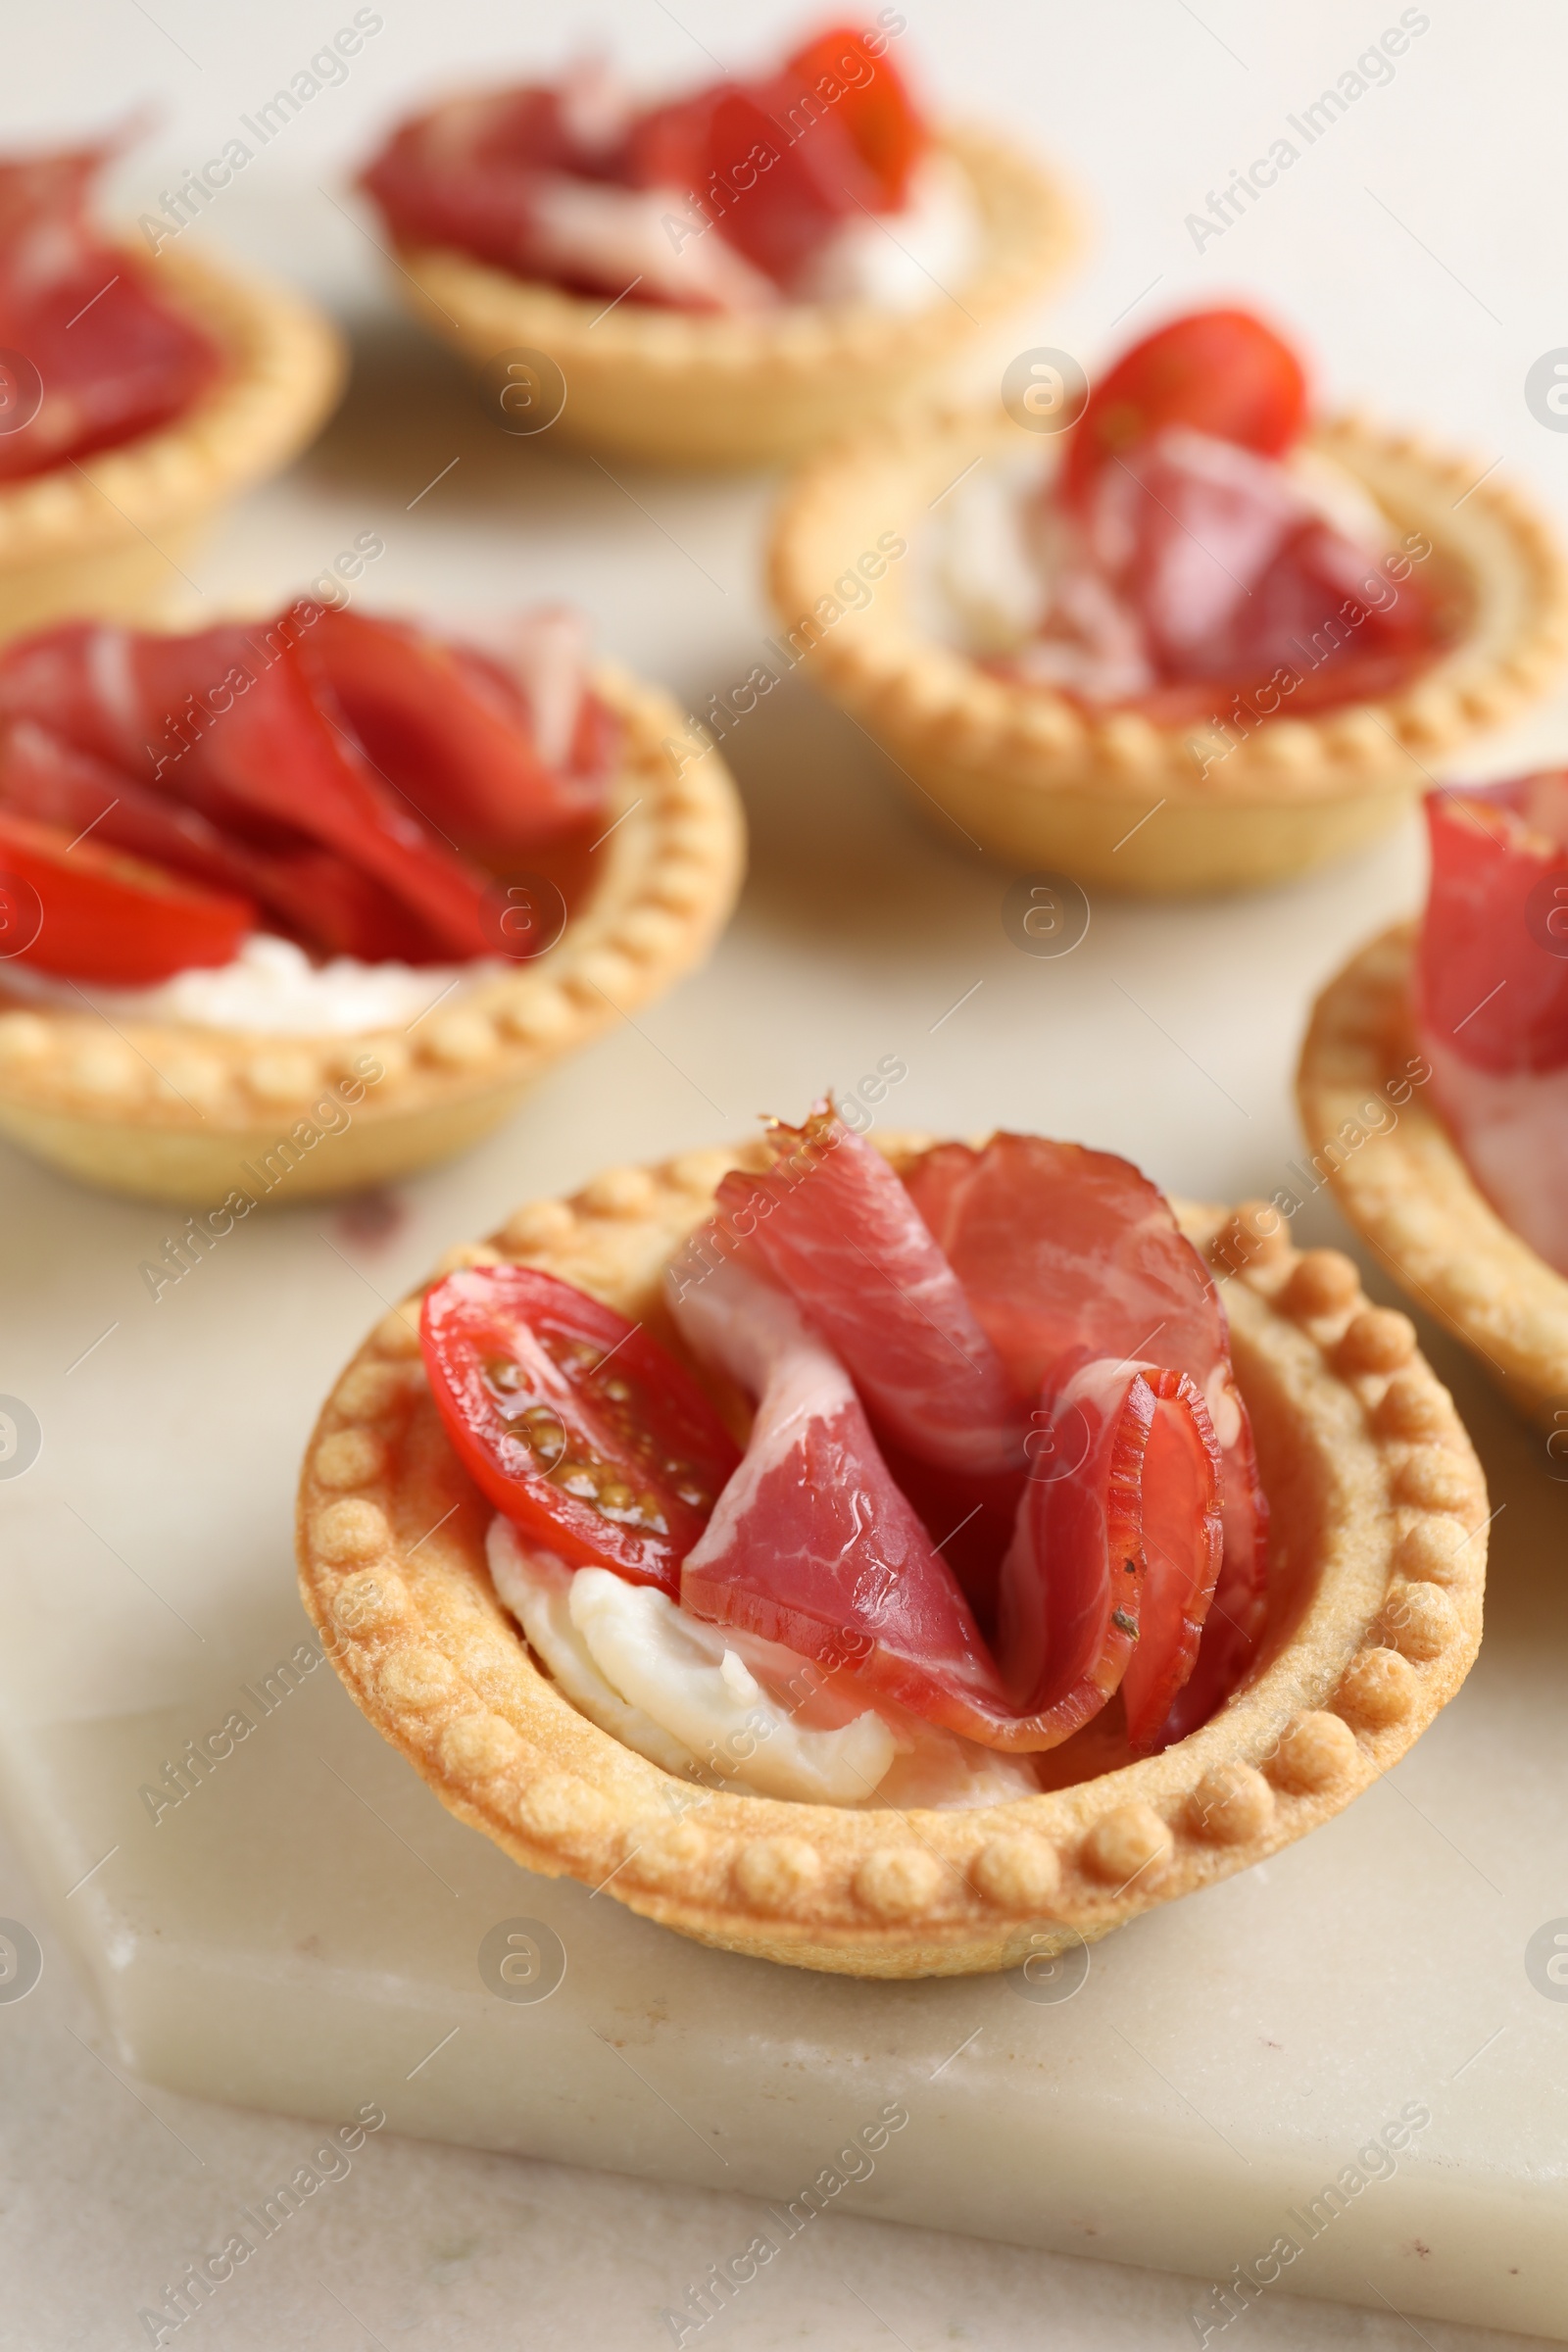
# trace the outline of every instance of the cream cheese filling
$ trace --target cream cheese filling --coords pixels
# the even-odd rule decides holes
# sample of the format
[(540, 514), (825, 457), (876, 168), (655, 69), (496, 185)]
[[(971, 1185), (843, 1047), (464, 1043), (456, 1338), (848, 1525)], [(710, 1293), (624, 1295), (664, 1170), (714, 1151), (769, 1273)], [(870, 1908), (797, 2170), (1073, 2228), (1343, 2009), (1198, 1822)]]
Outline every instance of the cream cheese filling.
[(1008, 1802), (1037, 1791), (1039, 1783), (1026, 1762), (997, 1754), (887, 1705), (863, 1709), (839, 1722), (817, 1720), (844, 1707), (812, 1703), (823, 1679), (814, 1668), (780, 1645), (699, 1621), (660, 1592), (598, 1568), (569, 1569), (558, 1557), (523, 1544), (514, 1524), (498, 1515), (487, 1533), (487, 1557), (496, 1591), (564, 1697), (600, 1728), (667, 1771), (736, 1792), (857, 1808), (870, 1804), (946, 1809)]
[(344, 956), (317, 965), (296, 942), (258, 932), (247, 938), (228, 964), (186, 968), (151, 988), (128, 990), (75, 983), (14, 960), (0, 966), (5, 989), (37, 1004), (80, 1012), (84, 1004), (114, 1020), (179, 1023), (226, 1031), (324, 1037), (408, 1026), (443, 997), (454, 1002), (463, 990), (511, 968), (499, 959), (416, 967), (394, 961), (369, 963)]

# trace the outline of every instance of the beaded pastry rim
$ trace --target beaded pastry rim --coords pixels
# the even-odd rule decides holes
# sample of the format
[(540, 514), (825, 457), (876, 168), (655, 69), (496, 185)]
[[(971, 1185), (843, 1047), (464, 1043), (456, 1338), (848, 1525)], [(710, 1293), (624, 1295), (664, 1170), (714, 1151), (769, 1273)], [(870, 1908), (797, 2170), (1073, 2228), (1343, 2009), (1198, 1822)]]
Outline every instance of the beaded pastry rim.
[(515, 1092), (542, 1067), (580, 1047), (674, 981), (710, 948), (731, 911), (744, 865), (744, 828), (737, 789), (716, 752), (678, 761), (668, 745), (681, 734), (682, 716), (667, 694), (606, 668), (593, 681), (627, 726), (622, 763), (607, 818), (604, 874), (551, 950), (514, 971), (474, 984), (450, 1010), (436, 1009), (406, 1027), (318, 1038), (206, 1028), (195, 1023), (110, 1022), (95, 1013), (60, 1011), (5, 998), (0, 974), (0, 1130), (10, 1109), (67, 1115), (109, 1132), (127, 1126), (208, 1139), (266, 1137), (371, 1054), (383, 1070), (355, 1114), (366, 1126), (455, 1106), (491, 1092)]
[(1366, 1133), (1355, 1116), (1414, 1046), (1409, 991), (1417, 927), (1409, 923), (1393, 927), (1359, 951), (1318, 996), (1297, 1075), (1298, 1101), (1310, 1150), (1324, 1152), (1351, 1121), (1364, 1138), (1328, 1177), (1344, 1213), (1376, 1252), (1395, 1281), (1475, 1353), (1510, 1401), (1549, 1432), (1568, 1433), (1568, 1282), (1506, 1226), (1479, 1189), (1437, 1111), (1415, 1094), (1400, 1108), (1396, 1125), (1385, 1133)]
[[(1464, 582), (1472, 611), (1464, 633), (1403, 692), (1297, 718), (1275, 715), (1201, 765), (1193, 745), (1215, 749), (1209, 724), (1163, 724), (1125, 710), (1088, 715), (1057, 691), (993, 677), (962, 652), (925, 635), (904, 612), (897, 591), (841, 613), (805, 656), (824, 690), (919, 762), (922, 753), (1020, 787), (1084, 792), (1148, 813), (1148, 793), (1162, 792), (1174, 808), (1314, 804), (1391, 783), (1413, 792), (1435, 760), (1479, 730), (1501, 723), (1543, 691), (1568, 655), (1568, 568), (1546, 523), (1522, 495), (1489, 472), (1489, 461), (1355, 412), (1320, 423), (1307, 445), (1350, 472), (1396, 522), (1427, 531), (1440, 564)], [(804, 465), (788, 487), (775, 521), (769, 564), (772, 603), (788, 624), (808, 614), (882, 528), (902, 528), (986, 456), (1024, 446), (1023, 430), (1001, 411), (929, 406), (870, 435), (844, 440)]]
[[(1399, 1758), (1462, 1681), (1479, 1646), (1487, 1530), (1484, 1477), (1450, 1400), (1418, 1355), (1407, 1317), (1366, 1304), (1352, 1264), (1334, 1250), (1295, 1251), (1268, 1210), (1183, 1209), (1183, 1225), (1226, 1275), (1240, 1382), (1289, 1428), (1301, 1477), (1321, 1485), (1323, 1524), (1311, 1592), (1260, 1673), (1201, 1730), (1163, 1753), (1077, 1786), (976, 1811), (862, 1811), (699, 1790), (646, 1761), (580, 1716), (541, 1672), (492, 1592), (482, 1546), (488, 1512), (456, 1464), (425, 1390), (414, 1297), (383, 1318), (334, 1387), (310, 1443), (299, 1493), (297, 1544), (303, 1598), (352, 1697), (455, 1812), (533, 1872), (572, 1876), (699, 1941), (802, 1967), (875, 1978), (985, 1973), (1106, 1933), (1135, 1915), (1256, 1862), (1332, 1815)], [(760, 1163), (749, 1148), (603, 1173), (569, 1200), (538, 1200), (516, 1211), (490, 1244), (456, 1249), (437, 1271), (511, 1258), (554, 1271), (666, 1333), (658, 1281), (672, 1249), (708, 1212), (726, 1167)], [(932, 1139), (878, 1139), (896, 1167)]]
[(449, 248), (400, 247), (400, 267), (416, 291), (418, 315), (434, 330), (474, 357), (491, 357), (510, 344), (537, 343), (559, 364), (569, 384), (575, 360), (600, 369), (643, 370), (671, 380), (689, 376), (745, 391), (749, 383), (808, 383), (817, 376), (865, 370), (879, 377), (931, 367), (968, 339), (979, 325), (1012, 309), (1063, 267), (1077, 240), (1075, 207), (1062, 182), (1033, 159), (982, 129), (956, 125), (940, 133), (938, 146), (960, 165), (974, 192), (984, 225), (984, 251), (957, 298), (936, 291), (930, 304), (906, 314), (865, 302), (789, 305), (761, 314), (705, 314), (620, 303), (612, 308), (538, 281), (523, 280)]
[[(324, 317), (293, 293), (189, 255), (168, 254), (151, 263), (141, 247), (128, 247), (140, 270), (150, 270), (156, 289), (215, 335), (231, 361), (231, 370), (191, 411), (162, 429), (68, 465), (0, 487), (0, 573), (100, 552), (193, 517), (285, 465), (312, 438), (335, 402), (347, 371), (343, 341)], [(92, 603), (84, 578), (84, 606)]]

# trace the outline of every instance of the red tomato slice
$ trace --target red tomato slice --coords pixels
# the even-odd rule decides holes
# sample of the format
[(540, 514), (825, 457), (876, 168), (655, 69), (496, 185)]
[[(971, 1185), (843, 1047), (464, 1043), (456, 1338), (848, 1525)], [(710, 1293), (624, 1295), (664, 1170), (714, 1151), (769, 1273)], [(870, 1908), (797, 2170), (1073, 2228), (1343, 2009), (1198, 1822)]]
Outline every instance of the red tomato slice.
[(1165, 426), (1180, 424), (1277, 458), (1298, 439), (1307, 418), (1307, 384), (1301, 365), (1288, 344), (1248, 311), (1193, 313), (1160, 328), (1128, 351), (1094, 388), (1084, 412), (1069, 437), (1060, 476), (1063, 498), (1080, 503), (1104, 466)]
[(702, 1390), (654, 1338), (608, 1306), (546, 1272), (508, 1265), (456, 1272), (426, 1294), (420, 1335), (434, 1396), (449, 1436), (465, 1466), (488, 1499), (529, 1539), (574, 1566), (600, 1565), (678, 1597), (680, 1566), (741, 1456)]
[(906, 201), (910, 173), (931, 143), (929, 133), (889, 55), (873, 56), (863, 34), (851, 26), (829, 30), (794, 53), (773, 85), (774, 98), (783, 100), (786, 117), (791, 103), (800, 104), (799, 94), (808, 91), (831, 108), (875, 182), (875, 209), (897, 211)]
[(189, 966), (219, 966), (231, 960), (246, 934), (256, 926), (256, 908), (243, 899), (195, 886), (162, 869), (61, 831), (0, 811), (0, 936), (9, 952), (46, 971), (79, 980), (125, 987), (151, 986)]

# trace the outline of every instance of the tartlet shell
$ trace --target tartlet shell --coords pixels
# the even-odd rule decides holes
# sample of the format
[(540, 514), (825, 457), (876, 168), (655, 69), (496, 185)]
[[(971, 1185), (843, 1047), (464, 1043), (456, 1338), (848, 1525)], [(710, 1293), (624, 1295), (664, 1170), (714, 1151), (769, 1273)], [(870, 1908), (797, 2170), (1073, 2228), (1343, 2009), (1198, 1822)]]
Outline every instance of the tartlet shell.
[[(1333, 978), (1316, 1003), (1299, 1062), (1297, 1093), (1310, 1150), (1320, 1156), (1340, 1206), (1401, 1288), (1474, 1352), (1511, 1404), (1568, 1444), (1568, 1283), (1505, 1224), (1479, 1189), (1436, 1108), (1418, 1091), (1397, 1110), (1396, 1126), (1370, 1134), (1356, 1115), (1416, 1052), (1409, 994), (1417, 927), (1402, 923), (1367, 945)], [(1337, 1138), (1348, 1146), (1348, 1121), (1367, 1138), (1342, 1154), (1325, 1149)]]
[[(624, 721), (627, 746), (607, 824), (601, 879), (549, 952), (422, 1014), (407, 1029), (316, 1039), (140, 1021), (116, 1027), (94, 1012), (62, 1012), (7, 998), (0, 976), (0, 1133), (74, 1176), (134, 1196), (218, 1206), (235, 1186), (256, 1194), (256, 1173), (289, 1163), (270, 1201), (276, 1203), (386, 1182), (459, 1153), (502, 1123), (543, 1070), (664, 990), (706, 955), (729, 916), (744, 869), (744, 825), (736, 787), (718, 755), (675, 752), (684, 720), (668, 696), (609, 669), (594, 684)], [(369, 1053), (386, 1073), (353, 1108), (348, 1125), (292, 1154), (279, 1153), (292, 1129)]]
[[(1243, 1270), (1227, 1286), (1238, 1374), (1253, 1414), (1277, 1527), (1270, 1631), (1260, 1673), (1200, 1731), (1163, 1753), (1068, 1788), (975, 1812), (853, 1810), (694, 1790), (586, 1722), (540, 1672), (492, 1592), (482, 1544), (489, 1514), (442, 1435), (417, 1350), (417, 1295), (383, 1319), (334, 1387), (311, 1440), (299, 1493), (297, 1546), (303, 1598), (352, 1697), (456, 1814), (536, 1873), (573, 1876), (700, 1942), (814, 1970), (887, 1978), (993, 1972), (1104, 1934), (1139, 1913), (1262, 1858), (1330, 1817), (1398, 1758), (1464, 1679), (1480, 1641), (1487, 1526), (1484, 1477), (1449, 1398), (1418, 1356), (1406, 1318), (1368, 1312), (1350, 1262), (1332, 1250), (1299, 1254), (1251, 1213), (1185, 1208), (1186, 1230)], [(452, 1250), (442, 1268), (515, 1258), (565, 1277), (669, 1338), (661, 1271), (732, 1164), (760, 1164), (750, 1148), (604, 1172), (571, 1200), (534, 1201), (516, 1212), (490, 1244)], [(930, 1139), (902, 1136), (881, 1143), (896, 1166)]]
[(774, 314), (718, 316), (589, 300), (509, 274), (449, 249), (404, 248), (398, 288), (426, 326), (481, 364), (516, 348), (545, 352), (566, 380), (565, 405), (550, 430), (564, 442), (672, 466), (744, 466), (796, 458), (844, 430), (867, 423), (939, 383), (963, 348), (1060, 274), (1079, 242), (1073, 208), (1061, 184), (1039, 166), (985, 132), (955, 128), (941, 142), (968, 176), (981, 219), (984, 250), (970, 277), (951, 293), (934, 286), (929, 307), (904, 315), (865, 304), (793, 306)]
[(157, 432), (0, 487), (0, 637), (62, 618), (94, 617), (134, 622), (190, 591), (178, 565), (222, 505), (281, 468), (312, 439), (339, 396), (347, 363), (341, 337), (318, 311), (293, 293), (189, 254), (170, 252), (153, 261), (140, 245), (126, 248), (159, 291), (219, 340), (232, 364), (223, 380), (188, 413)]
[[(831, 621), (804, 657), (816, 683), (879, 739), (918, 798), (994, 855), (1125, 892), (1161, 896), (1256, 887), (1322, 864), (1386, 832), (1430, 783), (1429, 767), (1480, 730), (1502, 723), (1544, 690), (1568, 653), (1568, 571), (1545, 524), (1518, 494), (1488, 472), (1488, 462), (1351, 415), (1319, 425), (1309, 444), (1358, 479), (1402, 531), (1422, 529), (1432, 541), (1431, 567), (1461, 593), (1470, 614), (1462, 635), (1409, 689), (1382, 700), (1267, 720), (1203, 770), (1203, 760), (1221, 741), (1204, 726), (1159, 724), (1131, 710), (1086, 714), (1059, 693), (993, 677), (962, 652), (926, 637), (906, 614), (907, 561), (888, 573), (867, 604)], [(785, 629), (796, 629), (883, 531), (911, 536), (933, 506), (981, 460), (1036, 443), (1002, 412), (931, 409), (823, 453), (789, 484), (775, 522), (770, 562), (771, 598)]]

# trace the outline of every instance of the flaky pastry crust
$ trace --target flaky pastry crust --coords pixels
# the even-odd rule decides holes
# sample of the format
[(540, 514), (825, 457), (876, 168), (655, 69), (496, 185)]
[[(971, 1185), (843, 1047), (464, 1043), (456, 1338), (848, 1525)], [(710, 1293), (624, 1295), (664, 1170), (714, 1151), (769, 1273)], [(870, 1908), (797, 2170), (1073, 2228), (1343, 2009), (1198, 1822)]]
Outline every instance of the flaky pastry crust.
[[(1418, 1090), (1398, 1110), (1396, 1126), (1371, 1134), (1357, 1114), (1416, 1050), (1409, 1003), (1416, 926), (1392, 928), (1353, 957), (1318, 998), (1301, 1054), (1297, 1091), (1309, 1145), (1331, 1181), (1341, 1207), (1405, 1292), (1473, 1350), (1513, 1404), (1550, 1432), (1568, 1428), (1568, 1283), (1506, 1225), (1480, 1191), (1438, 1111)], [(1365, 1140), (1349, 1148), (1351, 1125)]]
[(714, 315), (591, 300), (511, 275), (449, 249), (403, 249), (400, 288), (425, 324), (480, 364), (513, 350), (542, 350), (564, 372), (566, 402), (551, 431), (566, 442), (674, 466), (742, 466), (795, 458), (834, 435), (871, 421), (936, 384), (973, 336), (1019, 307), (1061, 272), (1078, 244), (1072, 206), (1061, 184), (1031, 161), (984, 132), (955, 129), (940, 144), (964, 170), (981, 218), (982, 251), (970, 276), (951, 291), (933, 284), (930, 305), (907, 315), (866, 304), (787, 307), (775, 313)]
[(45, 1009), (12, 999), (0, 1012), (0, 1133), (73, 1174), (126, 1194), (184, 1202), (220, 1204), (232, 1187), (265, 1185), (296, 1124), (368, 1055), (384, 1074), (356, 1098), (350, 1120), (302, 1152), (282, 1152), (283, 1179), (262, 1198), (274, 1202), (362, 1189), (454, 1156), (504, 1121), (540, 1072), (664, 990), (707, 954), (730, 913), (743, 872), (744, 828), (736, 787), (716, 752), (679, 760), (668, 747), (683, 723), (669, 697), (612, 670), (594, 682), (627, 728), (622, 762), (607, 814), (598, 879), (550, 951), (437, 1005), (404, 1029), (318, 1039), (138, 1021), (117, 1026), (93, 1012)]
[[(1430, 783), (1430, 767), (1478, 731), (1504, 722), (1544, 689), (1568, 654), (1568, 571), (1544, 520), (1478, 459), (1351, 415), (1318, 426), (1309, 444), (1358, 481), (1401, 532), (1423, 531), (1433, 545), (1425, 569), (1467, 612), (1460, 636), (1402, 693), (1217, 734), (1206, 724), (1163, 725), (1131, 710), (1088, 714), (1059, 693), (992, 676), (961, 651), (928, 638), (906, 614), (908, 563), (892, 569), (868, 603), (830, 621), (806, 657), (820, 687), (875, 734), (918, 796), (993, 854), (1120, 891), (1166, 896), (1259, 886), (1334, 859), (1386, 832)], [(798, 633), (834, 583), (890, 529), (912, 539), (932, 507), (981, 461), (1039, 444), (1002, 413), (932, 409), (824, 453), (789, 485), (776, 520), (770, 562), (771, 596), (784, 626)], [(1216, 690), (1215, 713), (1223, 718), (1234, 699)]]
[[(492, 1591), (482, 1543), (490, 1514), (443, 1436), (418, 1354), (416, 1295), (379, 1323), (333, 1389), (310, 1443), (298, 1498), (298, 1553), (303, 1598), (352, 1697), (455, 1812), (534, 1872), (573, 1876), (698, 1941), (797, 1966), (872, 1978), (987, 1973), (1105, 1934), (1130, 1918), (1261, 1859), (1338, 1811), (1399, 1757), (1464, 1679), (1480, 1642), (1488, 1508), (1481, 1470), (1448, 1397), (1416, 1352), (1408, 1319), (1367, 1306), (1351, 1262), (1333, 1250), (1298, 1253), (1255, 1212), (1183, 1209), (1185, 1229), (1238, 1274), (1227, 1283), (1237, 1372), (1252, 1415), (1276, 1528), (1269, 1627), (1258, 1672), (1204, 1728), (1163, 1753), (1066, 1788), (974, 1812), (854, 1810), (697, 1789), (643, 1759), (580, 1716), (540, 1670)], [(440, 1269), (514, 1259), (564, 1276), (675, 1344), (660, 1287), (663, 1264), (711, 1204), (726, 1167), (761, 1163), (753, 1148), (604, 1172), (571, 1200), (528, 1203), (488, 1244), (452, 1250)], [(881, 1144), (897, 1167), (930, 1139), (903, 1136)]]
[(0, 487), (0, 636), (67, 617), (90, 616), (142, 623), (164, 601), (187, 593), (178, 564), (220, 506), (285, 466), (312, 438), (337, 399), (346, 367), (342, 341), (323, 316), (289, 291), (222, 270), (203, 258), (171, 252), (152, 262), (139, 246), (126, 249), (163, 296), (186, 312), (220, 344), (230, 364), (222, 379), (184, 416), (154, 433)]

